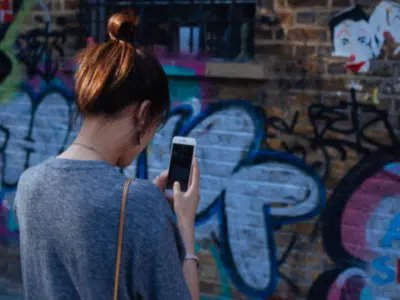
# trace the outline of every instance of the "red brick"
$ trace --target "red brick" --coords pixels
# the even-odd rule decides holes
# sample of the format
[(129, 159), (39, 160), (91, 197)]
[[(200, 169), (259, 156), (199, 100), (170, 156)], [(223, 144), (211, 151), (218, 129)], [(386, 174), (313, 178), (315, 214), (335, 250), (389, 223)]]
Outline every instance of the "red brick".
[(312, 268), (321, 267), (321, 256), (315, 253), (311, 254), (308, 254), (306, 258), (307, 266), (308, 267)]
[(300, 24), (311, 24), (315, 23), (316, 17), (316, 16), (315, 12), (299, 12), (298, 14), (297, 12), (296, 22)]
[(273, 38), (273, 31), (269, 28), (265, 28), (261, 27), (257, 29), (255, 33), (255, 40), (259, 39), (263, 39), (272, 40)]
[(334, 189), (337, 185), (339, 183), (340, 179), (331, 177), (327, 179), (324, 183), (326, 189)]
[(288, 35), (287, 36), (289, 40), (302, 41), (316, 40), (319, 41), (326, 41), (327, 39), (327, 31), (323, 29), (309, 29), (295, 28), (288, 31)]
[(367, 9), (372, 10), (382, 1), (380, 0), (353, 0), (354, 4), (358, 4), (365, 7), (366, 13), (367, 11)]
[[(303, 106), (307, 107), (315, 102), (315, 97), (311, 95), (303, 93), (296, 96), (296, 102), (303, 105)], [(312, 132), (312, 127), (308, 126), (308, 128), (311, 130), (308, 132)], [(300, 128), (296, 127), (296, 132), (298, 128), (299, 129)]]
[(279, 28), (275, 29), (275, 39), (278, 40), (283, 40), (285, 36), (285, 33), (283, 28)]
[[(284, 50), (285, 46), (274, 43), (275, 44), (261, 45), (256, 45), (256, 53), (265, 53), (269, 55), (267, 56), (271, 56), (275, 55), (279, 57), (282, 57), (285, 52), (287, 53), (291, 53), (289, 54), (291, 57), (292, 53), (292, 52), (281, 51)], [(289, 46), (289, 51), (291, 51), (292, 47), (293, 46)]]
[(315, 23), (316, 25), (327, 26), (331, 17), (331, 15), (332, 14), (323, 12), (321, 13), (317, 13), (316, 16)]
[(392, 77), (395, 71), (396, 65), (393, 61), (392, 61), (375, 60), (371, 62), (370, 72), (371, 70), (371, 76), (388, 77)]
[(269, 297), (268, 300), (287, 300), (287, 298), (284, 298), (278, 295), (273, 295)]
[[(34, 10), (38, 11), (43, 12), (43, 8), (42, 8), (41, 4), (38, 3), (33, 7), (33, 11)], [(53, 6), (53, 3), (51, 2), (47, 2), (46, 5), (47, 9), (52, 10)]]
[(346, 74), (347, 72), (347, 70), (344, 64), (340, 62), (341, 63), (334, 63), (328, 64), (328, 73), (333, 74)]
[(280, 23), (286, 25), (292, 25), (293, 23), (293, 13), (291, 12), (288, 13), (286, 12), (282, 13), (277, 14), (279, 15), (279, 17)]
[(346, 85), (348, 81), (347, 79), (342, 79), (330, 78), (326, 80), (324, 80), (324, 84), (323, 88), (326, 90), (338, 91), (343, 90), (347, 90)]
[(303, 222), (301, 223), (297, 223), (296, 226), (296, 232), (300, 233), (301, 234), (306, 234), (304, 235), (310, 234), (313, 229), (314, 226), (315, 225)]
[(332, 6), (337, 7), (347, 7), (351, 5), (350, 0), (333, 0), (332, 5)]
[(61, 5), (60, 1), (56, 1), (54, 5), (54, 10), (59, 11), (61, 9)]
[(279, 9), (284, 8), (287, 6), (286, 1), (287, 0), (276, 0), (274, 1), (275, 7), (275, 9)]
[(268, 141), (266, 141), (268, 145), (268, 148), (278, 150), (282, 149), (281, 148), (281, 142), (282, 142), (281, 140), (273, 139), (269, 138)]
[(65, 9), (70, 10), (74, 10), (78, 9), (78, 0), (65, 0), (64, 5)]
[(275, 240), (277, 246), (280, 247), (285, 247), (289, 244), (291, 239), (291, 235), (287, 234), (277, 233), (275, 235), (276, 242)]
[(304, 58), (308, 57), (312, 55), (316, 52), (316, 48), (311, 46), (297, 46), (296, 49), (296, 56), (299, 57)]
[(323, 6), (327, 6), (328, 1), (326, 0), (288, 0), (288, 2), (289, 6), (294, 7), (302, 7)]
[(218, 284), (212, 283), (207, 282), (200, 280), (200, 289), (202, 293), (217, 295), (219, 294), (220, 288)]
[(281, 50), (280, 54), (281, 52), (281, 57), (292, 57), (293, 55), (294, 46), (292, 45), (281, 45), (280, 52)]
[(319, 48), (318, 46), (317, 52), (317, 56), (323, 58), (323, 59), (327, 57), (330, 57), (332, 52), (332, 48), (329, 46), (320, 46)]

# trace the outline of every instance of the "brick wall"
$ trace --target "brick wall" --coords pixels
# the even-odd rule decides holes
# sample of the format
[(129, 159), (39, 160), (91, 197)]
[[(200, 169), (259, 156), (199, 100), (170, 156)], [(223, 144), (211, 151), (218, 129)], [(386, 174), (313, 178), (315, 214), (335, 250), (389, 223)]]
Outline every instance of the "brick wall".
[[(356, 75), (345, 70), (344, 60), (331, 57), (332, 48), (328, 21), (332, 14), (356, 3), (364, 4), (365, 12), (372, 12), (379, 1), (328, 0), (265, 0), (257, 13), (264, 23), (257, 25), (255, 62), (264, 76), (257, 80), (246, 78), (250, 66), (233, 64), (225, 79), (207, 76), (222, 69), (222, 65), (211, 67), (204, 63), (175, 64), (175, 68), (192, 68), (197, 75), (186, 80), (171, 76), (171, 95), (175, 109), (163, 131), (157, 135), (147, 153), (147, 168), (137, 161), (123, 172), (128, 176), (134, 176), (139, 168), (151, 178), (168, 165), (168, 143), (174, 130), (197, 138), (202, 175), (202, 198), (198, 213), (197, 240), (201, 261), (201, 289), (204, 299), (306, 299), (368, 299), (368, 295), (399, 299), (400, 290), (396, 271), (400, 248), (397, 232), (400, 188), (398, 160), (399, 106), (398, 58), (392, 55), (394, 44), (386, 43), (380, 58), (372, 61), (370, 73)], [(4, 281), (4, 294), (18, 294), (19, 265), (9, 258), (18, 255), (14, 221), (8, 208), (12, 203), (18, 177), (24, 169), (38, 163), (48, 156), (55, 155), (72, 141), (78, 129), (69, 127), (73, 97), (71, 75), (74, 67), (68, 60), (77, 43), (76, 2), (71, 0), (45, 2), (50, 12), (54, 31), (68, 29), (62, 48), (66, 53), (54, 49), (54, 63), (59, 62), (58, 73), (45, 79), (36, 68), (30, 78), (26, 64), (19, 63), (0, 86), (0, 98), (7, 101), (0, 108), (0, 157), (2, 188), (2, 240), (0, 271)], [(25, 20), (20, 23), (18, 19), (10, 26), (16, 33), (42, 27), (48, 13), (37, 2), (30, 0)], [(16, 52), (8, 44), (18, 36), (8, 34), (0, 43), (0, 48), (12, 62)], [(363, 87), (351, 96), (350, 88), (352, 81)], [(25, 82), (22, 88), (13, 82)], [(167, 68), (170, 62), (162, 61)]]

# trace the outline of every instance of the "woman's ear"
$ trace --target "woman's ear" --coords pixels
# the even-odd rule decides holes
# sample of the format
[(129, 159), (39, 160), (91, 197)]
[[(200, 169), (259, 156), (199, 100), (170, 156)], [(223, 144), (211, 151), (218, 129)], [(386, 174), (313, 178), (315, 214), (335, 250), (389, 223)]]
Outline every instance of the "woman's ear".
[(149, 121), (150, 113), (151, 102), (148, 100), (144, 101), (138, 105), (134, 106), (129, 114), (133, 115), (133, 124), (135, 128), (135, 130), (143, 130), (144, 125)]
[(148, 100), (144, 100), (139, 106), (137, 110), (137, 118), (138, 124), (137, 126), (141, 129), (139, 130), (143, 130), (144, 125), (148, 123), (150, 116), (150, 112), (151, 102)]

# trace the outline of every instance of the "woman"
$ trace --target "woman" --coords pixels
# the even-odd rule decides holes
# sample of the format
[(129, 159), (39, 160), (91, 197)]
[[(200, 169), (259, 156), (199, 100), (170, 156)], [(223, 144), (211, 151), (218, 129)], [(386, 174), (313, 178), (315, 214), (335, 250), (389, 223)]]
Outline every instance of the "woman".
[[(113, 14), (108, 23), (109, 42), (87, 47), (78, 56), (78, 69), (76, 73), (76, 103), (78, 111), (84, 115), (84, 123), (74, 143), (63, 153), (25, 171), (19, 181), (15, 203), (16, 214), (19, 221), (22, 268), (25, 296), (29, 300), (82, 299), (87, 300), (112, 299), (113, 295), (119, 222), (121, 209), (121, 198), (125, 180), (116, 167), (125, 167), (131, 164), (135, 156), (141, 153), (150, 142), (160, 124), (165, 120), (170, 107), (167, 77), (157, 59), (133, 46), (134, 33), (137, 20), (132, 12)], [(127, 198), (119, 285), (118, 286), (119, 299), (199, 299), (197, 264), (194, 247), (194, 220), (199, 198), (199, 170), (195, 159), (190, 187), (186, 193), (180, 192), (179, 184), (174, 184), (173, 212), (162, 191), (165, 184), (167, 173), (163, 173), (153, 182), (135, 179), (130, 185)]]

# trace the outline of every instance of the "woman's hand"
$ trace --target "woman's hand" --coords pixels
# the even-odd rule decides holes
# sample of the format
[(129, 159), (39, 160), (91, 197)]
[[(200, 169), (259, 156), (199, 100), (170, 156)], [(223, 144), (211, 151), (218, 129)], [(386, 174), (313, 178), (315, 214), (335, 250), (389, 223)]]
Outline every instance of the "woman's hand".
[[(173, 207), (178, 219), (179, 223), (184, 223), (185, 225), (194, 224), (197, 208), (200, 198), (199, 182), (200, 178), (200, 174), (198, 164), (196, 156), (193, 160), (192, 173), (188, 190), (186, 192), (182, 192), (180, 188), (180, 184), (177, 182), (174, 183), (173, 190), (173, 196), (172, 198), (165, 193), (164, 194), (165, 197)], [(163, 191), (165, 190), (165, 188), (168, 176), (168, 170), (165, 170), (159, 175), (154, 179), (153, 183)]]
[(165, 170), (153, 180), (153, 183), (163, 191), (165, 197), (169, 202), (171, 205), (173, 202), (173, 198), (170, 197), (164, 192), (168, 177), (168, 170)]
[(180, 184), (177, 182), (174, 183), (173, 188), (173, 206), (179, 222), (185, 224), (194, 224), (196, 213), (200, 198), (200, 186), (199, 188), (200, 174), (196, 156), (193, 160), (192, 173), (189, 189), (185, 192), (182, 192), (180, 188)]

